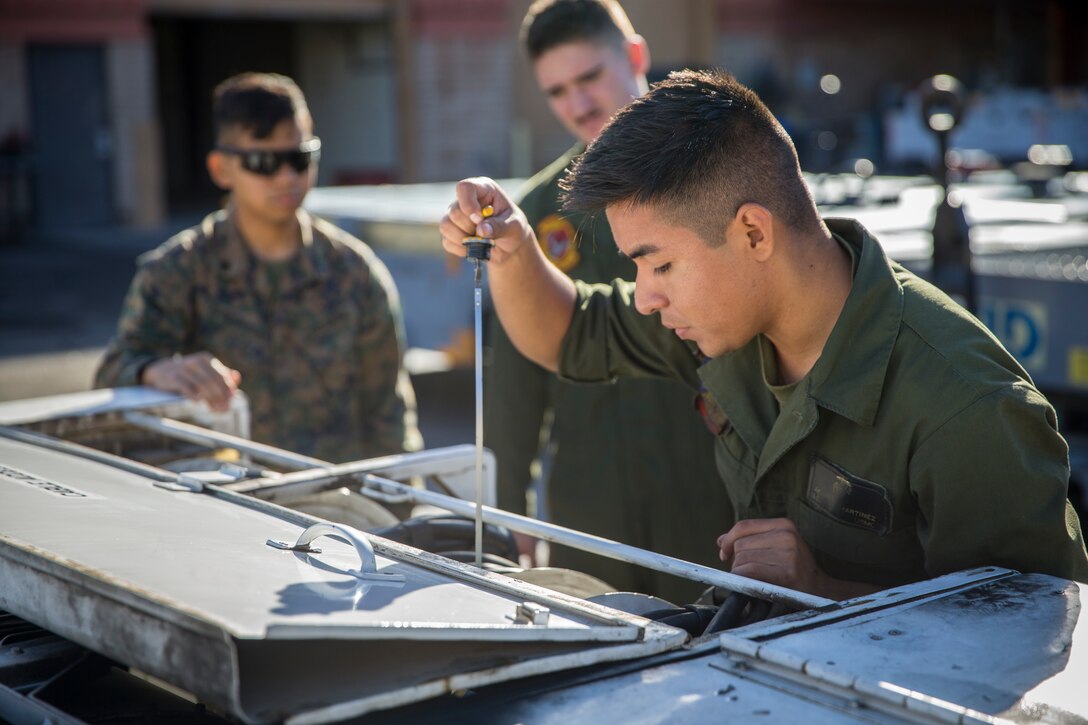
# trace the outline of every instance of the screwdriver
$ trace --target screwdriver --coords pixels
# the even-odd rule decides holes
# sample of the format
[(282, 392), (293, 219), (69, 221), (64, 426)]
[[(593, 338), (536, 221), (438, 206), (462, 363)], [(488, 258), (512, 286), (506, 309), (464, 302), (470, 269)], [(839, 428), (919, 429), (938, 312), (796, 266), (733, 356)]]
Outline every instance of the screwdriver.
[[(482, 568), (482, 550), (483, 528), (482, 510), (483, 488), (483, 389), (482, 304), (481, 273), (482, 262), (489, 260), (494, 241), (477, 236), (464, 237), (463, 243), (466, 247), (468, 259), (472, 260), (474, 267), (474, 313), (475, 335), (475, 414), (476, 456), (476, 498), (475, 521), (475, 563), (478, 568)], [(481, 214), (485, 219), (493, 215), (494, 209), (489, 204), (481, 209)]]

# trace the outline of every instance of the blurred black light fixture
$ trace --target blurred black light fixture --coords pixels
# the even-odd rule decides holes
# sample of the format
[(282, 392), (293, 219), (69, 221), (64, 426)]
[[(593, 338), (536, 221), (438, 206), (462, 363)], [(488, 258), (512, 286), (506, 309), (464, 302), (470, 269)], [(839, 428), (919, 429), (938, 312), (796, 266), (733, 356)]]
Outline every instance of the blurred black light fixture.
[(920, 87), (923, 122), (937, 137), (939, 152), (933, 175), (942, 188), (944, 197), (936, 209), (933, 230), (932, 282), (958, 301), (967, 309), (973, 311), (975, 307), (974, 278), (972, 268), (968, 226), (962, 205), (956, 195), (949, 193), (949, 161), (948, 138), (950, 133), (962, 119), (964, 108), (964, 93), (959, 81), (948, 74), (939, 74), (926, 80)]

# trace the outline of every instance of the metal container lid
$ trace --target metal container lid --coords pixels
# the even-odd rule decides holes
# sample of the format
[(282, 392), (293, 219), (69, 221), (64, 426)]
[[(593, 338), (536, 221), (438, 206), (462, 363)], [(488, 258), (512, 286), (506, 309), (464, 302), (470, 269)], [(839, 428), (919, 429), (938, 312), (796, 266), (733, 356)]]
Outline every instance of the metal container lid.
[[(208, 485), (200, 491), (170, 490), (140, 474), (6, 437), (0, 441), (0, 607), (104, 654), (175, 684), (249, 722), (308, 714), (310, 721), (345, 717), (470, 686), (600, 662), (646, 655), (683, 644), (683, 632), (658, 624), (327, 523), (312, 528), (306, 516)], [(316, 551), (281, 549), (269, 542), (292, 547), (308, 532)]]

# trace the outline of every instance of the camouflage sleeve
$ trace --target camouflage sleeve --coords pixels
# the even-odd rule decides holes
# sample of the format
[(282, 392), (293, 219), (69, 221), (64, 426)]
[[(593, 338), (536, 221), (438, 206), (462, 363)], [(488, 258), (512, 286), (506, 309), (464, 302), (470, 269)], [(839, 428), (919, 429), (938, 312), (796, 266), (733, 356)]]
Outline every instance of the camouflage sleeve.
[(185, 351), (186, 340), (190, 338), (193, 318), (190, 305), (192, 276), (176, 255), (164, 255), (153, 252), (142, 257), (123, 304), (115, 336), (110, 342), (94, 376), (94, 387), (112, 387), (138, 385), (140, 373), (151, 361)]
[(367, 260), (370, 276), (363, 304), (362, 326), (359, 332), (358, 349), (360, 355), (362, 404), (360, 408), (364, 452), (367, 457), (422, 449), (423, 443), (417, 424), (414, 391), (403, 362), (405, 336), (399, 298), (394, 282), (385, 265), (372, 254)]
[(542, 423), (546, 408), (549, 407), (548, 392), (549, 373), (520, 354), (504, 331), (496, 316), (492, 315), (489, 326), (491, 354), (485, 379), (485, 445), (495, 453), (497, 465), (497, 495), (499, 508), (523, 515), (527, 510), (526, 494), (531, 478), (530, 467), (539, 450)]

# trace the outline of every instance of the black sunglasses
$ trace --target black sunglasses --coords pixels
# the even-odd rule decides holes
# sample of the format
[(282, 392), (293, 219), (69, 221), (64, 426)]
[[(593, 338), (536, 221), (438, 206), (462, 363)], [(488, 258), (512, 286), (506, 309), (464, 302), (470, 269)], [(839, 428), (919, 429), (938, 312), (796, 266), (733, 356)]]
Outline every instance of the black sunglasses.
[(311, 164), (320, 160), (321, 143), (319, 138), (315, 137), (301, 143), (300, 148), (284, 151), (260, 150), (249, 150), (226, 146), (219, 146), (215, 149), (222, 153), (238, 156), (242, 167), (249, 172), (264, 176), (274, 176), (285, 162), (298, 173), (306, 172)]

